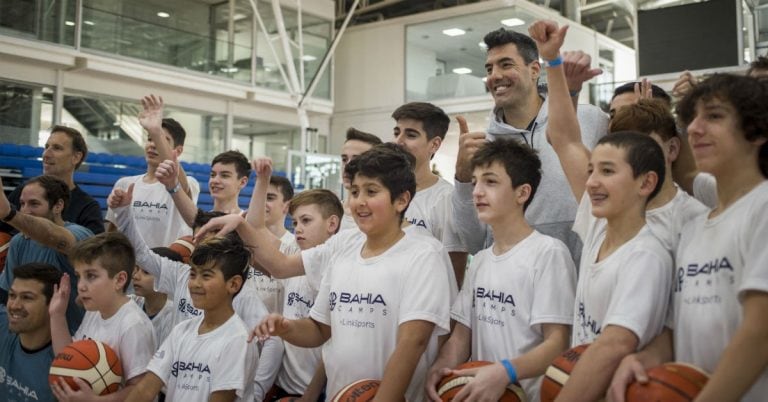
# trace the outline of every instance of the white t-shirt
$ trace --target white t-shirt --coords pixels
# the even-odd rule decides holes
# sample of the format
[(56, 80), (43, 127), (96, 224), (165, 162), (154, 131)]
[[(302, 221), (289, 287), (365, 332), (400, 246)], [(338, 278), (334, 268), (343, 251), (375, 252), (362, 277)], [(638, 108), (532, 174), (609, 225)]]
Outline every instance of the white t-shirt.
[(706, 206), (677, 187), (677, 192), (674, 198), (666, 204), (654, 209), (646, 211), (646, 218), (647, 224), (651, 231), (661, 242), (665, 249), (670, 250), (674, 258), (679, 241), (681, 232), (686, 223), (698, 215), (704, 214), (709, 210)]
[(202, 335), (197, 334), (203, 319), (202, 315), (175, 326), (170, 335), (154, 355), (146, 370), (158, 375), (166, 386), (166, 400), (171, 401), (198, 402), (207, 402), (214, 391), (236, 390), (238, 401), (253, 401), (253, 378), (258, 360), (258, 352), (256, 344), (247, 342), (249, 332), (242, 320), (236, 314), (215, 330)]
[[(134, 184), (133, 195), (131, 203), (132, 215), (145, 241), (150, 248), (157, 247), (166, 247), (182, 236), (192, 235), (192, 229), (183, 220), (176, 207), (172, 196), (161, 182), (145, 183), (143, 179), (145, 175), (132, 176), (120, 178), (114, 185), (115, 189), (127, 190), (130, 184)], [(196, 205), (200, 189), (199, 184), (193, 176), (187, 176), (188, 181), (192, 196), (192, 200)], [(115, 223), (115, 212), (110, 208), (107, 212), (105, 220)]]
[[(249, 267), (247, 276), (245, 286), (254, 290), (261, 298), (269, 313), (282, 313), (283, 291), (283, 285), (282, 281), (274, 278), (252, 267)], [(280, 239), (279, 251), (285, 255), (292, 255), (298, 253), (300, 249), (292, 233), (286, 232)]]
[(693, 196), (709, 208), (716, 208), (718, 201), (716, 178), (710, 174), (701, 172), (694, 177), (693, 186)]
[[(572, 324), (575, 287), (575, 267), (567, 247), (561, 241), (535, 231), (502, 255), (495, 255), (491, 248), (482, 250), (473, 257), (461, 291), (452, 309), (452, 318), (472, 330), (472, 360), (493, 361), (518, 357), (528, 352), (543, 341), (542, 324)], [(539, 401), (540, 377), (521, 381), (530, 401)]]
[(406, 400), (424, 400), (423, 390), (426, 373), (437, 354), (437, 336), (449, 333), (450, 307), (452, 301), (450, 281), (455, 281), (447, 252), (436, 239), (418, 234), (410, 230), (396, 243), (380, 255), (370, 258), (363, 258), (360, 253), (367, 238), (349, 230), (332, 237), (324, 244), (301, 252), (304, 267), (308, 274), (323, 267), (327, 269), (310, 315), (312, 319), (331, 327), (332, 335), (323, 350), (327, 379), (327, 395), (334, 395), (343, 387), (357, 380), (367, 378), (381, 379), (386, 365), (395, 348), (399, 326), (407, 321), (422, 320), (434, 323), (435, 327), (426, 351), (420, 358), (406, 393)]
[(437, 182), (428, 188), (417, 191), (405, 213), (405, 220), (415, 226), (425, 228), (437, 239), (442, 242), (448, 252), (466, 252), (467, 250), (460, 240), (457, 232), (454, 228), (451, 198), (453, 190), (453, 185), (440, 177)]
[(579, 207), (573, 229), (580, 237), (584, 244), (580, 265), (580, 274), (577, 286), (572, 333), (572, 346), (593, 342), (607, 325), (616, 325), (631, 331), (639, 338), (638, 351), (663, 330), (671, 294), (673, 263), (670, 251), (665, 249), (661, 242), (646, 225), (635, 236), (601, 261), (596, 263), (600, 248), (606, 236), (607, 221), (592, 216), (590, 197), (585, 193)]
[[(154, 346), (158, 347), (166, 338), (172, 329), (174, 324), (174, 304), (171, 298), (168, 298), (164, 306), (153, 317), (149, 317), (154, 329), (155, 338), (156, 342)], [(133, 295), (128, 295), (139, 307), (146, 314), (144, 307), (145, 298), (143, 297), (132, 294)]]
[(119, 309), (113, 316), (105, 320), (98, 311), (87, 311), (80, 326), (75, 333), (73, 340), (93, 339), (105, 343), (116, 352), (122, 364), (124, 381), (127, 381), (145, 372), (147, 364), (150, 360), (155, 350), (156, 345), (153, 326), (146, 314), (139, 308), (137, 304), (128, 300)]
[[(714, 371), (725, 349), (742, 323), (743, 315), (740, 301), (746, 291), (768, 292), (768, 248), (765, 243), (768, 238), (768, 182), (764, 181), (717, 216), (711, 219), (706, 215), (699, 216), (689, 223), (683, 230), (677, 256), (673, 300), (673, 321), (675, 360), (693, 364), (710, 373)], [(764, 401), (768, 392), (768, 369), (763, 372), (742, 401)]]

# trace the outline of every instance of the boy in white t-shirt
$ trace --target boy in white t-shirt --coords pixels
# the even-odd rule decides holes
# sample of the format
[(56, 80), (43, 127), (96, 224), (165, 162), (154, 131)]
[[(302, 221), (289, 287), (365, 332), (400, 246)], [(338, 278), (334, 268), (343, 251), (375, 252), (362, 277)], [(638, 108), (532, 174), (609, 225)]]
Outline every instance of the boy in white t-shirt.
[(76, 340), (93, 339), (105, 343), (117, 353), (123, 369), (123, 388), (112, 394), (101, 396), (94, 395), (87, 383), (79, 379), (74, 379), (79, 388), (76, 392), (63, 380), (51, 384), (54, 396), (60, 401), (98, 400), (103, 401), (123, 401), (143, 377), (147, 365), (155, 349), (155, 342), (152, 324), (147, 316), (125, 295), (135, 264), (134, 250), (126, 237), (119, 232), (106, 232), (77, 243), (69, 255), (78, 278), (77, 285), (79, 297), (87, 313), (74, 336), (70, 336), (64, 314), (68, 303), (70, 290), (68, 275), (64, 275), (50, 302), (51, 329), (53, 350), (56, 355), (66, 346)]
[(560, 28), (553, 21), (538, 21), (529, 28), (530, 35), (537, 43), (541, 56), (546, 61), (550, 114), (546, 133), (562, 165), (575, 198), (581, 200), (573, 228), (583, 243), (573, 320), (572, 346), (591, 343), (574, 368), (569, 379), (557, 397), (557, 401), (598, 400), (605, 394), (614, 371), (623, 357), (641, 348), (662, 331), (671, 292), (672, 266), (671, 254), (646, 224), (645, 212), (648, 204), (660, 192), (665, 176), (665, 160), (663, 151), (657, 142), (647, 135), (634, 132), (618, 132), (601, 138), (591, 154), (582, 143), (579, 125), (568, 91), (560, 51), (568, 26)]
[[(132, 277), (132, 282), (134, 293), (129, 296), (146, 314), (153, 324), (157, 348), (166, 338), (175, 324), (174, 320), (175, 308), (173, 301), (173, 297), (169, 298), (168, 294), (154, 290), (155, 276), (137, 265), (134, 270)], [(155, 247), (151, 251), (156, 254), (173, 261), (182, 262), (182, 257), (176, 252), (167, 247)]]
[[(374, 146), (382, 143), (382, 140), (376, 135), (361, 131), (353, 127), (347, 129), (345, 141), (341, 149), (341, 170), (343, 173), (347, 163)], [(344, 207), (344, 214), (340, 226), (340, 230), (352, 229), (357, 227), (348, 206), (348, 198), (349, 188), (351, 184), (348, 178), (342, 175), (342, 179), (344, 191), (342, 198), (342, 203)]]
[(254, 255), (261, 265), (277, 271), (305, 272), (309, 277), (324, 271), (317, 300), (310, 313), (310, 318), (293, 320), (272, 313), (255, 331), (259, 337), (280, 336), (287, 342), (304, 347), (318, 347), (324, 343), (324, 363), (328, 379), (327, 395), (333, 396), (343, 387), (355, 381), (366, 378), (382, 379), (377, 396), (383, 400), (424, 400), (424, 375), (437, 353), (437, 336), (449, 333), (452, 271), (446, 251), (436, 239), (400, 228), (401, 221), (416, 186), (413, 170), (408, 154), (392, 144), (383, 144), (372, 148), (348, 164), (345, 173), (352, 179), (350, 206), (362, 235), (354, 230), (347, 230), (332, 237), (324, 244), (291, 256), (281, 254), (263, 228), (255, 228), (236, 216), (224, 216), (210, 221), (200, 232), (236, 230), (255, 251)]
[(433, 401), (440, 402), (436, 387), (442, 377), (451, 373), (451, 369), (468, 360), (496, 362), (484, 368), (459, 371), (455, 373), (475, 376), (455, 397), (459, 400), (498, 400), (510, 383), (520, 380), (530, 401), (538, 401), (541, 377), (553, 359), (568, 348), (575, 289), (575, 267), (567, 247), (561, 241), (533, 230), (525, 219), (525, 209), (532, 201), (541, 178), (541, 162), (531, 148), (512, 139), (497, 139), (482, 146), (472, 158), (473, 176), (473, 197), (480, 221), (492, 226), (495, 244), (474, 256), (462, 289), (452, 309), (452, 318), (457, 322), (448, 341), (442, 347), (438, 358), (431, 368), (427, 383), (427, 391)]
[(457, 282), (459, 286), (463, 281), (467, 260), (467, 249), (462, 243), (453, 225), (451, 197), (453, 185), (433, 172), (430, 165), (432, 159), (440, 147), (449, 127), (450, 119), (443, 110), (433, 104), (422, 102), (410, 102), (399, 107), (391, 114), (396, 123), (393, 130), (394, 142), (401, 146), (416, 159), (414, 169), (417, 187), (405, 215), (405, 222), (424, 228), (443, 244), (449, 253)]
[(697, 397), (696, 401), (764, 401), (768, 392), (768, 323), (764, 316), (768, 306), (768, 249), (764, 240), (768, 237), (768, 183), (761, 171), (768, 147), (768, 84), (750, 77), (722, 74), (717, 74), (697, 85), (678, 103), (678, 114), (685, 125), (698, 169), (715, 177), (717, 185), (717, 206), (708, 213), (691, 221), (683, 230), (676, 258), (672, 312), (668, 327), (643, 350), (625, 358), (615, 375), (609, 395), (613, 401), (623, 401), (626, 385), (635, 379), (647, 383), (646, 369), (672, 360), (692, 364), (711, 374), (710, 379)]
[(199, 402), (212, 401), (254, 401), (253, 378), (258, 360), (257, 344), (248, 342), (248, 329), (233, 308), (233, 299), (241, 289), (245, 279), (250, 253), (235, 233), (220, 237), (211, 235), (198, 243), (190, 258), (191, 267), (189, 273), (188, 286), (194, 305), (205, 313), (176, 325), (147, 366), (147, 375), (129, 396), (128, 401), (152, 401), (165, 386), (167, 401)]

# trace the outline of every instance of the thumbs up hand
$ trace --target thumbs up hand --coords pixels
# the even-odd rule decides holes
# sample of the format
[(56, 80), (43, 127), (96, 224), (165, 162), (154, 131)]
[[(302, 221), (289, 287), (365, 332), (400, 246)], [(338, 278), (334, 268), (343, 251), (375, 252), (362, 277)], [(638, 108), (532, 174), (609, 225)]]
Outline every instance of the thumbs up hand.
[(470, 132), (466, 119), (462, 116), (457, 116), (456, 119), (459, 125), (459, 146), (456, 164), (456, 179), (460, 182), (470, 182), (472, 175), (471, 160), (476, 152), (485, 142), (486, 133), (482, 132)]

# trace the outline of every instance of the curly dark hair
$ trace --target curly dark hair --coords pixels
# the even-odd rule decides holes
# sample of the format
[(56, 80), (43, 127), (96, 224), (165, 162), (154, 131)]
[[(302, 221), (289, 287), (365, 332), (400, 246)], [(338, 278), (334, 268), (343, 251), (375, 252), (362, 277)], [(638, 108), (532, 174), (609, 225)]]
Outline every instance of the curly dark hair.
[(751, 76), (754, 70), (768, 70), (768, 57), (764, 56), (760, 56), (755, 60), (751, 62), (748, 70), (747, 71), (747, 76)]

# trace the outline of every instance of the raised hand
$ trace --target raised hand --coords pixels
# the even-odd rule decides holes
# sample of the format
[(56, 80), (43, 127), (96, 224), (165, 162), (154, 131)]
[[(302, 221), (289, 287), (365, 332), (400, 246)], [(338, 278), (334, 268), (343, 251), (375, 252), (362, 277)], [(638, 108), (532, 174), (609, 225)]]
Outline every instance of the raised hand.
[(591, 56), (583, 51), (562, 51), (563, 66), (569, 91), (576, 92), (582, 89), (583, 83), (603, 73), (601, 68), (591, 68)]
[(555, 60), (560, 54), (560, 49), (562, 46), (568, 29), (568, 25), (559, 28), (556, 22), (549, 20), (540, 20), (533, 23), (529, 28), (529, 33), (531, 37), (537, 44), (541, 57), (545, 60)]
[(50, 316), (63, 316), (66, 312), (69, 301), (71, 289), (71, 282), (68, 274), (64, 273), (60, 280), (59, 285), (54, 285), (53, 293), (50, 300), (48, 310)]
[(117, 188), (113, 189), (113, 190), (108, 197), (107, 202), (109, 208), (113, 209), (127, 206), (131, 203), (134, 186), (133, 183), (129, 185), (128, 190), (124, 190)]
[(643, 78), (641, 82), (636, 82), (634, 85), (634, 93), (638, 100), (643, 99), (652, 99), (652, 84), (647, 78)]
[(263, 342), (271, 336), (281, 336), (293, 329), (292, 320), (287, 319), (280, 314), (272, 313), (267, 316), (263, 321), (254, 328), (249, 338), (249, 341), (256, 338)]
[(165, 160), (159, 164), (155, 172), (155, 175), (159, 182), (163, 184), (169, 191), (175, 188), (179, 181), (178, 177), (179, 171), (178, 156), (174, 151), (172, 160)]
[(466, 121), (463, 116), (456, 116), (459, 127), (459, 146), (456, 164), (456, 177), (459, 182), (467, 183), (471, 181), (472, 174), (471, 163), (471, 159), (477, 151), (486, 141), (486, 134), (483, 132), (470, 132)]
[(684, 71), (675, 83), (672, 90), (672, 94), (676, 97), (680, 98), (685, 96), (694, 86), (698, 84), (698, 80), (693, 74), (688, 71)]
[(271, 176), (273, 171), (272, 168), (272, 159), (265, 157), (261, 158), (257, 158), (252, 161), (252, 167), (257, 177), (261, 176), (262, 177), (267, 177), (267, 178)]
[(158, 129), (162, 127), (163, 109), (163, 101), (162, 97), (151, 94), (142, 98), (141, 102), (143, 109), (138, 116), (139, 121), (142, 127), (150, 133), (153, 129)]

